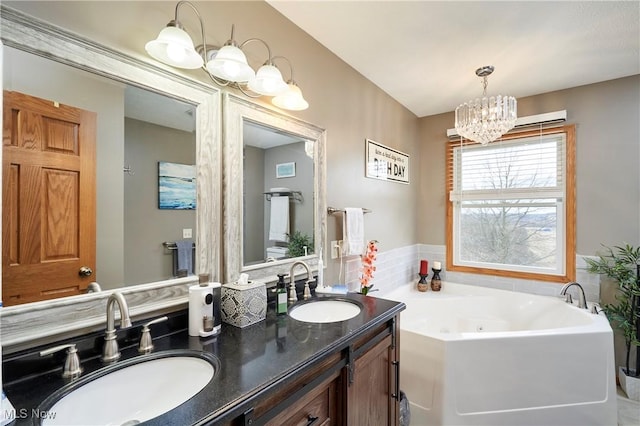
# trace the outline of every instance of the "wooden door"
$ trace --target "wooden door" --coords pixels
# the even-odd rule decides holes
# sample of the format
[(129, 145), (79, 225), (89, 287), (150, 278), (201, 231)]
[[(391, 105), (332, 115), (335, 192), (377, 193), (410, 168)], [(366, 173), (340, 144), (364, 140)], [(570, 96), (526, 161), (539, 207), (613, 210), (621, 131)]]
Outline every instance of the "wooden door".
[(95, 234), (96, 230), (95, 163), (96, 113), (15, 92), (3, 92), (3, 132), (2, 269), (2, 299), (6, 306), (79, 294), (96, 278), (79, 273), (83, 266), (95, 271)]

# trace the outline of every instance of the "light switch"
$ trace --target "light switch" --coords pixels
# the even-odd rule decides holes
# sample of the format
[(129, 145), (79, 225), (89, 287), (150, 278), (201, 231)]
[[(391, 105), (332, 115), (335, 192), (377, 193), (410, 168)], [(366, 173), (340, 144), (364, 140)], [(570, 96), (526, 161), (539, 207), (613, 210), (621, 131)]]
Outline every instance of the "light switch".
[(191, 238), (192, 238), (192, 229), (190, 228), (186, 228), (182, 230), (183, 237), (184, 239)]

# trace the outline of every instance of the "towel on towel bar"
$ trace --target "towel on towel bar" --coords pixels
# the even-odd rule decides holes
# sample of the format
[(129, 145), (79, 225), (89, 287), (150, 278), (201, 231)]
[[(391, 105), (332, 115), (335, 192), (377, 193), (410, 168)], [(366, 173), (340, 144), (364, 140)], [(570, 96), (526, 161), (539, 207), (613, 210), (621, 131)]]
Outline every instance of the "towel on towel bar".
[(269, 235), (269, 240), (276, 241), (287, 242), (287, 238), (289, 233), (289, 196), (272, 196), (271, 199), (270, 222)]
[(348, 207), (344, 209), (343, 220), (343, 245), (344, 255), (359, 255), (363, 253), (364, 249), (364, 227), (363, 208), (350, 208)]
[(192, 268), (193, 262), (193, 239), (184, 239), (182, 240), (176, 241), (177, 253), (177, 270), (186, 270), (188, 276), (193, 274)]

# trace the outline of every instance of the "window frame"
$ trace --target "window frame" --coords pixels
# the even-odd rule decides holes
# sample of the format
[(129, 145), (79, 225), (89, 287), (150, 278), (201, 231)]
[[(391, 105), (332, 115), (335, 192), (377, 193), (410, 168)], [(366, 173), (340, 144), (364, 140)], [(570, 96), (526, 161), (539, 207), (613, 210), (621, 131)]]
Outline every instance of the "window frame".
[(576, 272), (576, 205), (575, 152), (576, 146), (575, 125), (566, 125), (557, 127), (513, 132), (504, 135), (500, 140), (504, 141), (529, 138), (541, 135), (565, 134), (565, 184), (564, 217), (563, 216), (565, 237), (564, 250), (564, 274), (554, 274), (520, 271), (454, 264), (455, 222), (454, 214), (455, 210), (454, 203), (450, 196), (454, 183), (454, 149), (461, 146), (478, 144), (477, 142), (461, 139), (448, 141), (446, 148), (446, 177), (445, 181), (446, 207), (446, 267), (448, 271), (472, 273), (486, 275), (562, 283), (575, 280)]

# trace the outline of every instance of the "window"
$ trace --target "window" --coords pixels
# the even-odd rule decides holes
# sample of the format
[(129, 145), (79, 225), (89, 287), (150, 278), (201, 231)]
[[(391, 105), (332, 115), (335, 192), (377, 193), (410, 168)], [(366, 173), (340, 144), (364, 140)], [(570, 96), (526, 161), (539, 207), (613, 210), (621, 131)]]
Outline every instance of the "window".
[(508, 135), (485, 146), (466, 140), (450, 142), (447, 151), (447, 270), (551, 281), (564, 282), (575, 279), (575, 126), (565, 126), (559, 128), (539, 130)]

